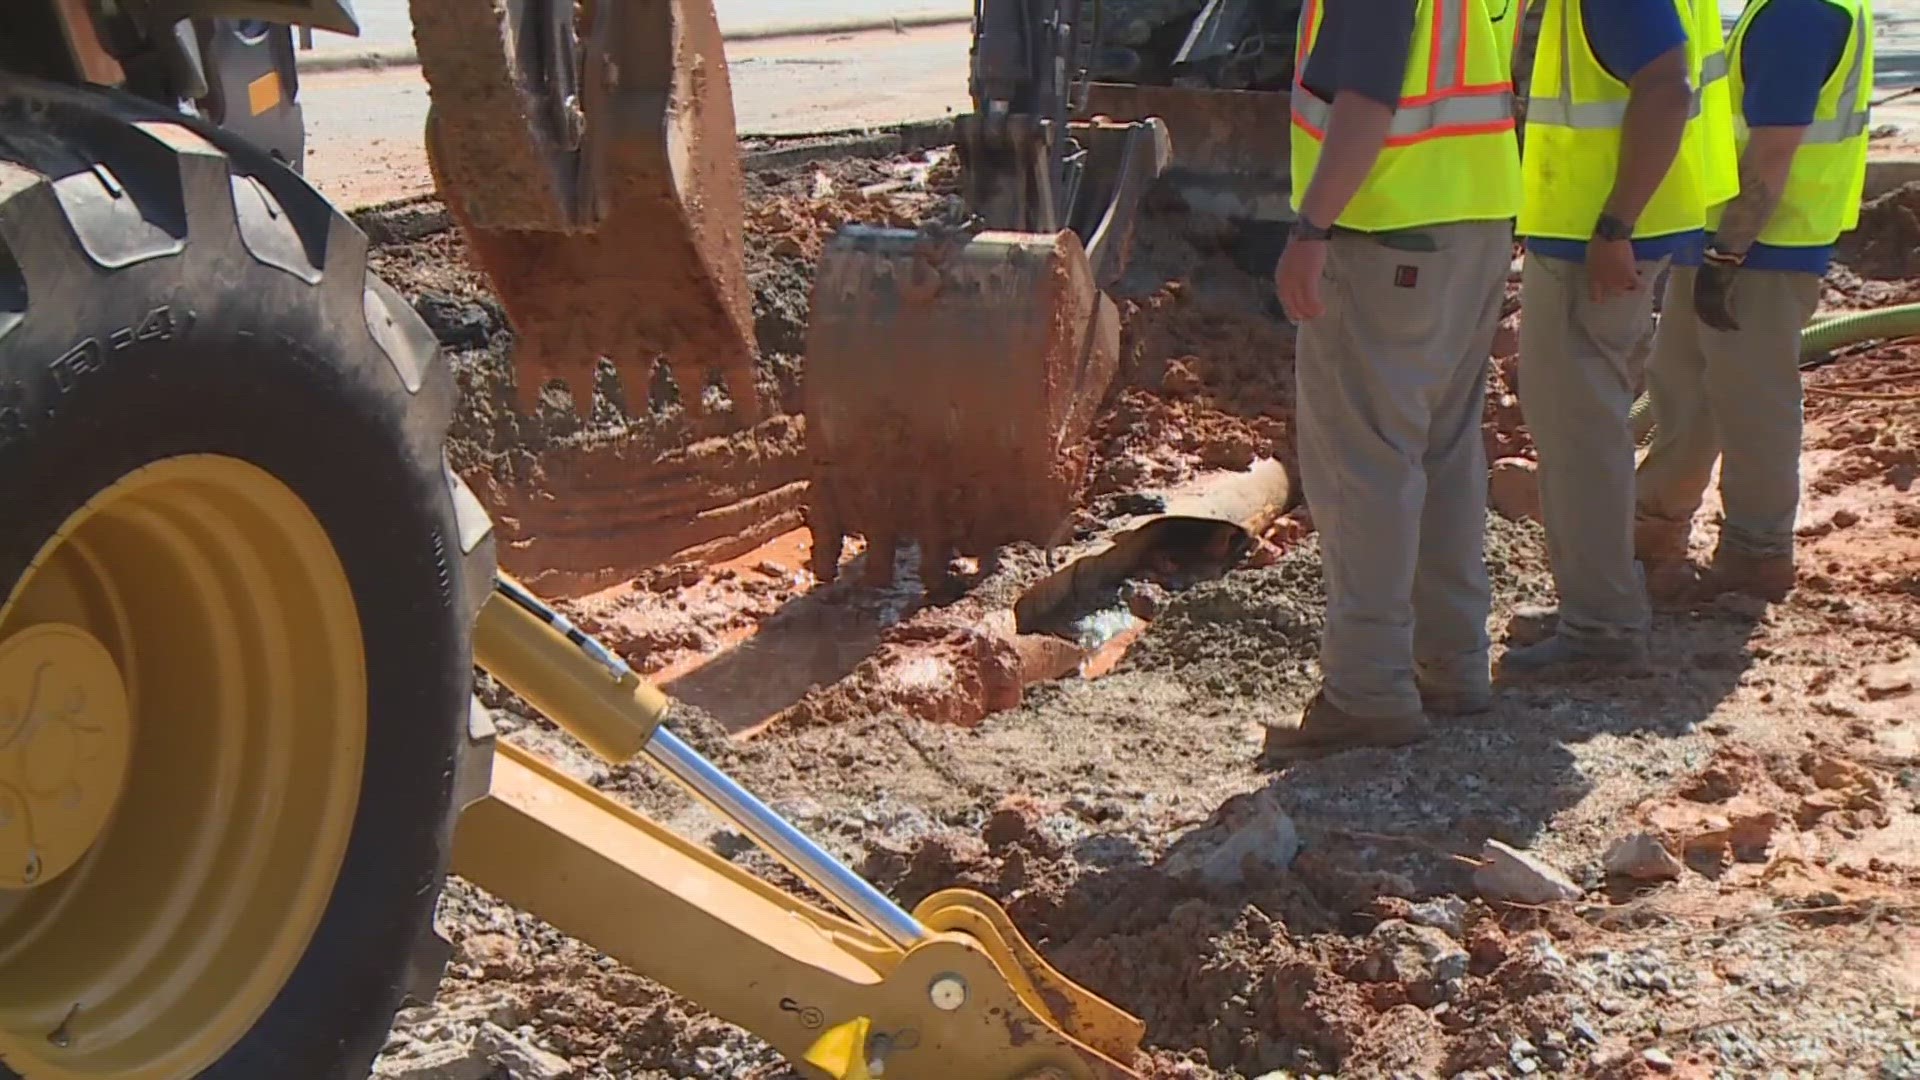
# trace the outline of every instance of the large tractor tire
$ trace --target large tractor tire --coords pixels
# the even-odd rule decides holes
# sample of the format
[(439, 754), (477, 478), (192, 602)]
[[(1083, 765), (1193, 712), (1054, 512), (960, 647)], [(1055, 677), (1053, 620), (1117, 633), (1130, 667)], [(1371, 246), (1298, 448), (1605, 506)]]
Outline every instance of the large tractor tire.
[(123, 96), (0, 80), (0, 644), (0, 1077), (34, 1080), (364, 1080), (403, 998), (429, 994), (445, 956), (432, 925), (458, 811), (483, 785), (491, 732), (471, 699), (470, 623), (491, 582), (493, 549), (485, 512), (446, 467), (442, 444), (457, 391), (430, 333), (395, 291), (366, 272), (366, 237), (295, 174), (230, 136)]

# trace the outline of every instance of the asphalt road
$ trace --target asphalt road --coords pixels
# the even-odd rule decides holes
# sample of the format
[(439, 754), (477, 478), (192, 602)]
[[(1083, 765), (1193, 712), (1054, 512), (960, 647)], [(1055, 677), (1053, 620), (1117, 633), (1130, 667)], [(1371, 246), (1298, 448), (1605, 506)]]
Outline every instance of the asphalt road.
[[(970, 34), (965, 25), (736, 43), (727, 48), (738, 130), (743, 134), (786, 134), (867, 128), (936, 118), (968, 108), (967, 69)], [(396, 67), (378, 71), (362, 70), (308, 74), (300, 80), (308, 133), (306, 174), (324, 193), (350, 208), (420, 194), (432, 188), (421, 139), (430, 98), (418, 68)]]
[[(966, 26), (960, 25), (865, 33), (731, 42), (727, 49), (738, 127), (743, 134), (786, 134), (877, 126), (935, 118), (968, 108), (966, 83), (970, 36)], [(350, 206), (426, 192), (430, 186), (420, 142), (428, 103), (427, 89), (416, 68), (308, 74), (301, 80), (309, 130), (308, 174), (325, 192)], [(952, 10), (954, 0), (717, 0), (723, 21), (739, 26), (883, 12)], [(1877, 4), (1876, 79), (1882, 96), (1920, 84), (1920, 0), (1879, 0)], [(1877, 151), (1912, 155), (1920, 146), (1920, 93), (1876, 109), (1876, 126), (1892, 126), (1899, 134), (1876, 144)], [(358, 9), (377, 42), (383, 33), (409, 37), (403, 0), (361, 0)], [(1736, 16), (1742, 0), (1722, 0), (1723, 13)]]
[[(713, 0), (723, 33), (772, 27), (935, 14), (967, 15), (972, 9), (971, 0)], [(392, 50), (412, 47), (408, 0), (354, 0), (354, 9), (361, 22), (361, 33), (357, 38), (323, 32), (314, 33), (314, 52), (349, 52), (369, 49)]]

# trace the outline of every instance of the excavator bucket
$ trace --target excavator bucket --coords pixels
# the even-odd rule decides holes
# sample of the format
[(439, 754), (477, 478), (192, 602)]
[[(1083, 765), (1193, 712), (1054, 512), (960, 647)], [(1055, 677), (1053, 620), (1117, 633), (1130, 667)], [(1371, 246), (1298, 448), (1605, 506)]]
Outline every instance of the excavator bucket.
[[(1171, 155), (1165, 129), (1158, 122), (1073, 124), (1070, 130), (1080, 165), (1067, 215), (1037, 211), (1034, 199), (1005, 199), (989, 178), (1028, 174), (1047, 140), (1018, 125), (990, 125), (970, 115), (958, 124), (971, 204), (989, 210), (965, 226), (911, 230), (850, 226), (838, 231), (822, 255), (811, 300), (803, 397), (812, 477), (808, 509), (817, 578), (834, 579), (847, 535), (865, 537), (867, 584), (890, 581), (899, 543), (916, 543), (922, 583), (939, 587), (955, 554), (984, 557), (1003, 544), (1021, 540), (1054, 544), (1064, 539), (1088, 473), (1087, 433), (1118, 366), (1120, 338), (1118, 308), (1102, 290), (1123, 271), (1134, 205)], [(995, 217), (1059, 225), (1038, 231), (977, 228)], [(1013, 167), (1004, 171), (998, 152), (1012, 145)]]
[(898, 541), (917, 541), (923, 581), (938, 584), (953, 553), (982, 555), (1011, 540), (1052, 538), (1066, 524), (1087, 469), (1083, 438), (1118, 363), (1119, 323), (1114, 303), (1098, 291), (1082, 244), (1071, 230), (1048, 235), (1004, 231), (945, 238), (899, 229), (851, 228), (839, 232), (824, 253), (813, 291), (804, 394), (813, 480), (809, 513), (818, 577), (833, 578), (847, 532), (865, 535), (872, 583), (887, 579)]
[(581, 5), (553, 0), (412, 0), (414, 31), (432, 100), (426, 143), (437, 184), (481, 269), (490, 277), (516, 333), (514, 362), (521, 399), (556, 379), (570, 387), (576, 409), (589, 410), (598, 360), (610, 359), (631, 396), (652, 384), (655, 362), (665, 362), (690, 412), (711, 412), (709, 387), (723, 388), (740, 422), (757, 416), (751, 296), (744, 270), (742, 187), (729, 78), (719, 27), (710, 0), (597, 0)]

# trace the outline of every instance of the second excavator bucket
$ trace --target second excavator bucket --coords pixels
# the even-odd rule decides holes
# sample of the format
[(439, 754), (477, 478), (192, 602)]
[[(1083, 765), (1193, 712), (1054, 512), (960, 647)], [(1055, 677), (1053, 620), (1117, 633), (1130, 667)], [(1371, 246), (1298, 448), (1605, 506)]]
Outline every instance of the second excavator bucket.
[(1047, 235), (996, 231), (950, 237), (897, 229), (850, 227), (836, 234), (822, 257), (813, 292), (804, 389), (812, 479), (809, 509), (817, 577), (833, 579), (847, 533), (867, 538), (869, 584), (888, 581), (898, 540), (918, 542), (922, 581), (937, 586), (952, 554), (982, 555), (1011, 540), (1052, 538), (1068, 520), (1087, 468), (1087, 449), (1081, 443), (1118, 362), (1119, 322), (1114, 303), (1097, 290), (1084, 247), (1071, 230)]
[(707, 387), (720, 382), (743, 422), (757, 414), (751, 296), (744, 269), (742, 184), (723, 41), (710, 0), (496, 0), (411, 0), (415, 36), (432, 99), (427, 142), (436, 181), (477, 262), (492, 281), (516, 333), (514, 360), (522, 400), (552, 379), (567, 383), (578, 411), (587, 412), (599, 359), (611, 360), (630, 396), (651, 384), (655, 362), (665, 361), (690, 411), (703, 413)]

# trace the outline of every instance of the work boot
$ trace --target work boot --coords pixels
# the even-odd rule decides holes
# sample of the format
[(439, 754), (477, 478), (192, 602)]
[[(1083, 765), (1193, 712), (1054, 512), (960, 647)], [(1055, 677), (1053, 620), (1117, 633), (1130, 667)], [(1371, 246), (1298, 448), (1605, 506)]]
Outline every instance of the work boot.
[(1701, 569), (1687, 556), (1691, 524), (1639, 519), (1634, 524), (1635, 557), (1641, 566), (1649, 599), (1657, 603), (1679, 603), (1694, 598), (1698, 592)]
[(1794, 555), (1756, 555), (1723, 551), (1717, 552), (1701, 579), (1699, 590), (1709, 596), (1730, 592), (1742, 593), (1777, 603), (1783, 601), (1792, 590), (1797, 579)]
[(1261, 758), (1262, 764), (1275, 765), (1307, 754), (1336, 752), (1349, 749), (1398, 747), (1422, 740), (1431, 733), (1431, 726), (1422, 712), (1382, 717), (1368, 717), (1348, 713), (1326, 700), (1323, 692), (1317, 692), (1294, 723), (1267, 726)]
[(1416, 665), (1416, 681), (1424, 710), (1429, 713), (1446, 716), (1478, 715), (1491, 711), (1494, 701), (1489, 669), (1483, 662), (1477, 669), (1455, 666), (1450, 671), (1442, 671), (1438, 666)]
[(1649, 647), (1644, 637), (1621, 639), (1572, 639), (1556, 632), (1542, 641), (1509, 650), (1500, 658), (1495, 678), (1502, 683), (1538, 683), (1644, 676), (1651, 673)]

